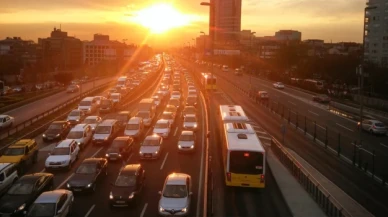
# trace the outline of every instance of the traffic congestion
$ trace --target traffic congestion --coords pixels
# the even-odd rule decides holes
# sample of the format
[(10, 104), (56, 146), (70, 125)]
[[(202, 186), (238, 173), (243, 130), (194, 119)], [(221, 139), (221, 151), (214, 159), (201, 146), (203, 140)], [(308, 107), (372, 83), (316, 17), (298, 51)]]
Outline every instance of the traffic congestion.
[[(9, 146), (0, 158), (0, 213), (2, 217), (13, 216), (66, 216), (71, 214), (82, 216), (127, 216), (133, 214), (142, 216), (197, 215), (200, 187), (201, 183), (198, 166), (202, 162), (199, 149), (203, 147), (203, 109), (199, 97), (199, 90), (191, 74), (167, 55), (158, 55), (150, 60), (147, 68), (139, 69), (135, 73), (118, 76), (117, 83), (98, 96), (88, 96), (82, 99), (75, 108), (68, 113), (65, 120), (54, 120), (42, 134), (35, 138), (22, 139)], [(72, 83), (68, 90), (75, 88)]]

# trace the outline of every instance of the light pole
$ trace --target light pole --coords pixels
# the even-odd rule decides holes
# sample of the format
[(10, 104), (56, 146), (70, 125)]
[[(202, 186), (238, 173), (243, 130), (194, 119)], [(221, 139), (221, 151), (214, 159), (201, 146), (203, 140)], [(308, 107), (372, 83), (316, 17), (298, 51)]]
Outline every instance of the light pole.
[(214, 6), (215, 8), (214, 1), (212, 0), (209, 1), (211, 2), (201, 2), (200, 5), (203, 6), (209, 6), (209, 30), (210, 42), (211, 58), (211, 62), (210, 60), (211, 66), (211, 77), (213, 80), (214, 83), (213, 73), (214, 63), (213, 64), (214, 54), (214, 40), (215, 36), (214, 32), (215, 18), (215, 13)]
[(206, 36), (205, 32), (201, 31), (200, 34), (202, 34), (203, 38), (203, 48), (202, 61), (204, 59), (206, 50), (206, 37), (204, 36)]

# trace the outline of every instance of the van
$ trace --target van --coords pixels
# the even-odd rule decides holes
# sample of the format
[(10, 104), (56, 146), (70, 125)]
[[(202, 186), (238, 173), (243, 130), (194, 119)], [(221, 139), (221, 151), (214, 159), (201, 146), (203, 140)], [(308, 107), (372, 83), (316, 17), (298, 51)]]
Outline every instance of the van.
[(134, 138), (139, 138), (142, 133), (143, 133), (144, 129), (144, 124), (142, 118), (138, 117), (132, 117), (128, 122), (126, 125), (124, 133), (124, 135), (133, 137)]
[(97, 111), (98, 106), (97, 101), (95, 98), (96, 97), (85, 97), (79, 104), (78, 109), (82, 111), (87, 114), (91, 114)]
[(96, 127), (93, 137), (92, 141), (93, 145), (105, 145), (109, 144), (116, 138), (120, 131), (120, 128), (117, 122), (117, 120), (112, 119), (109, 119), (105, 120)]
[(78, 124), (73, 128), (71, 129), (67, 136), (67, 139), (71, 139), (75, 140), (80, 148), (80, 149), (84, 149), (85, 146), (91, 141), (93, 132), (91, 126), (88, 124)]

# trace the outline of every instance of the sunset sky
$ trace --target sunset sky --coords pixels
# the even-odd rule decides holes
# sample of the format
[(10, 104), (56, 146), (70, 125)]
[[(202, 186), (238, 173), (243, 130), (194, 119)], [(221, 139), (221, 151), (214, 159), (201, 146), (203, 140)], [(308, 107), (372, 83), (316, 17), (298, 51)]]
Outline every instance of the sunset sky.
[[(199, 35), (200, 30), (207, 32), (208, 20), (208, 8), (199, 5), (200, 0), (178, 0), (172, 1), (150, 0), (31, 0), (1, 0), (0, 15), (0, 39), (9, 36), (18, 36), (36, 41), (38, 37), (48, 37), (52, 28), (62, 26), (62, 30), (83, 40), (91, 40), (94, 33), (110, 34), (111, 38), (119, 40), (128, 39), (128, 42), (141, 43), (148, 36), (146, 42), (152, 45), (161, 43), (180, 44), (186, 42)], [(250, 29), (256, 32), (256, 36), (272, 35), (279, 29), (294, 29), (302, 32), (302, 39), (322, 39), (335, 42), (342, 41), (361, 41), (362, 31), (363, 10), (366, 0), (243, 0), (242, 19), (242, 29)], [(139, 11), (143, 11), (158, 3), (165, 3), (172, 4), (176, 11), (174, 11), (180, 18), (172, 16), (161, 21), (175, 20), (175, 24), (166, 28), (181, 26), (165, 32), (165, 28), (159, 28), (149, 33), (148, 29), (140, 25), (149, 22), (156, 22), (152, 20), (145, 20), (139, 16)], [(148, 10), (143, 15), (154, 14), (154, 10)]]

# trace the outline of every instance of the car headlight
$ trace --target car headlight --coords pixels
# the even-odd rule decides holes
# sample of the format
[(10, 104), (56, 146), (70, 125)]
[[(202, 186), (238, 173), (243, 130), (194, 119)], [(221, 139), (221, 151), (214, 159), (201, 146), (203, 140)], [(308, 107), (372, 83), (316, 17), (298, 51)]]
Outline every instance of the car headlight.
[(191, 144), (190, 149), (194, 149), (194, 145), (192, 145)]
[(159, 206), (159, 210), (160, 212), (164, 212), (165, 210), (163, 207)]
[(113, 195), (112, 192), (110, 192), (109, 197), (109, 199), (113, 199)]
[(178, 145), (178, 148), (182, 148), (182, 146), (180, 145)]
[(139, 154), (143, 154), (142, 151), (139, 151)]
[(118, 154), (118, 157), (122, 157), (122, 155), (120, 154)]
[(77, 122), (79, 122), (79, 119), (76, 119)]
[(81, 145), (81, 142), (77, 142), (78, 145)]
[(90, 109), (92, 108), (88, 108), (88, 111), (92, 110)]
[(158, 151), (153, 152), (156, 154), (158, 154)]
[(187, 208), (184, 208), (180, 211), (184, 212), (187, 212)]
[(105, 137), (104, 140), (108, 140), (108, 137)]
[(104, 155), (107, 157), (109, 157), (109, 154)]
[(19, 211), (23, 210), (26, 206), (25, 202), (24, 204), (23, 204), (19, 207), (18, 208)]
[(71, 186), (68, 182), (66, 186), (68, 187), (66, 188), (71, 188)]
[(195, 129), (197, 126), (197, 124), (196, 124), (193, 125)]
[(92, 187), (93, 183), (89, 183), (86, 187), (88, 188)]
[(56, 137), (59, 137), (60, 135), (61, 134), (57, 134)]
[(128, 198), (131, 199), (134, 197), (134, 192), (130, 194)]
[(43, 134), (42, 137), (46, 137), (46, 134)]

